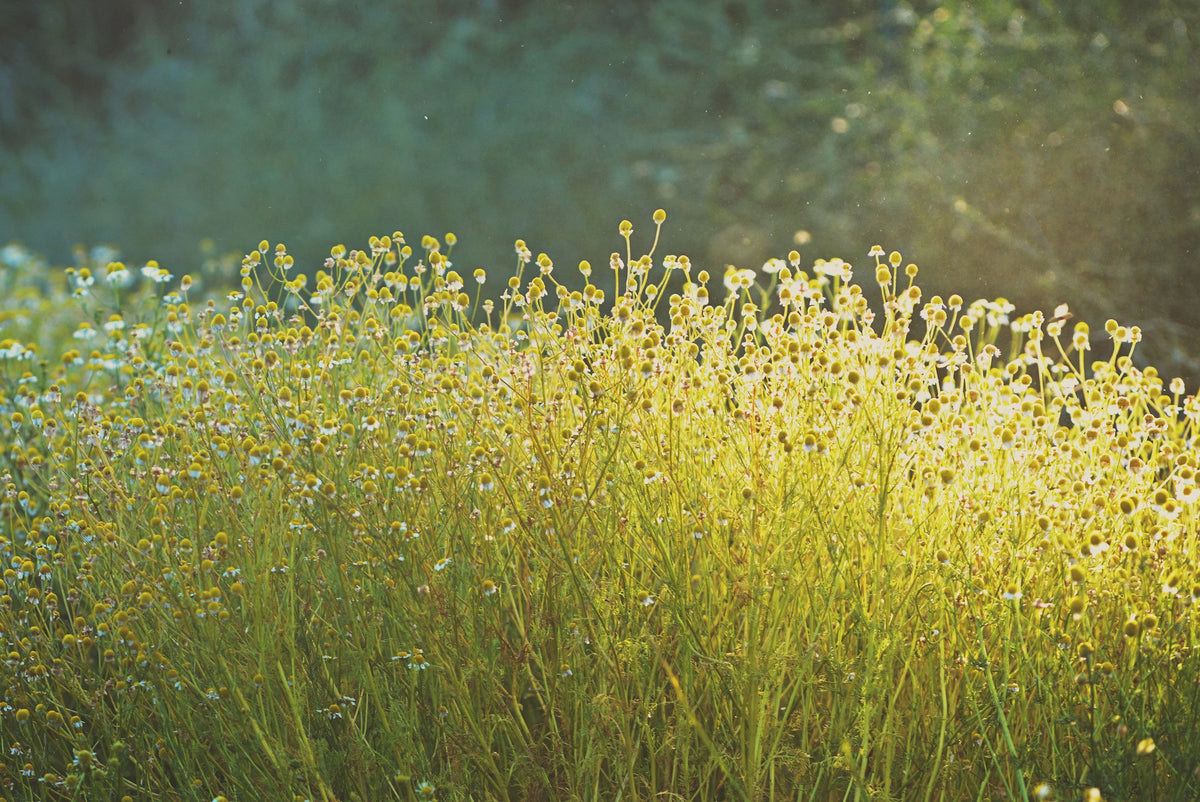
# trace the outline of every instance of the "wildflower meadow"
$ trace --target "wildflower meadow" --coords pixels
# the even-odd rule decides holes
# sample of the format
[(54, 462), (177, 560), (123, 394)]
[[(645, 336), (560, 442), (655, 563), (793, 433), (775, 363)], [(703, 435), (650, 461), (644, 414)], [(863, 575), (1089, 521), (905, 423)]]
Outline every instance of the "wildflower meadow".
[(517, 240), (512, 272), (453, 269), (454, 234), (412, 242), (398, 231), (354, 249), (336, 245), (321, 269), (304, 275), (283, 244), (262, 243), (243, 258), (236, 291), (94, 251), (55, 271), (16, 244), (0, 251), (0, 652), (0, 798), (7, 800), (805, 800), (1182, 800), (1200, 798), (1200, 678), (1196, 398), (1131, 358), (1142, 332), (1108, 321), (1109, 354), (1092, 354), (1097, 337), (1068, 308), (1019, 314), (1007, 301), (922, 296), (915, 265), (877, 245), (850, 262), (788, 254), (757, 267), (708, 270), (657, 249), (662, 209), (642, 232), (625, 220), (608, 264), (561, 266)]

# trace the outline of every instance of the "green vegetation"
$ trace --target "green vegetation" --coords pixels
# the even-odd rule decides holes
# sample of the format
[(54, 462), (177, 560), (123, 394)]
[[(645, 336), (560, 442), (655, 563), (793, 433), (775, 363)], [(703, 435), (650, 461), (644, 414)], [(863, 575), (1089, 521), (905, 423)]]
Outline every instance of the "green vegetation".
[(327, 0), (240, 0), (236, 3), (164, 3), (157, 0), (41, 0), (0, 5), (0, 245), (14, 238), (64, 264), (73, 241), (118, 243), (132, 262), (155, 257), (174, 271), (197, 273), (198, 244), (213, 237), (219, 253), (267, 238), (284, 241), (309, 273), (336, 240), (358, 242), (402, 224), (416, 231), (457, 230), (459, 268), (499, 268), (494, 259), (521, 235), (566, 263), (605, 258), (611, 247), (605, 222), (667, 206), (673, 219), (663, 247), (688, 254), (719, 277), (726, 263), (755, 268), (804, 230), (813, 238), (805, 253), (857, 254), (865, 243), (884, 242), (937, 272), (921, 277), (927, 294), (1005, 295), (1022, 309), (1050, 309), (1067, 299), (1080, 318), (1138, 323), (1148, 336), (1136, 360), (1200, 385), (1200, 294), (1193, 277), (1200, 248), (1200, 104), (1195, 103), (1200, 3), (1182, 0), (415, 0), (354, 5)]
[(56, 280), (17, 246), (4, 251), (0, 552), (5, 566), (0, 621), (6, 663), (0, 709), (0, 795), (9, 800), (468, 799), (744, 800), (1189, 799), (1199, 794), (1197, 627), (1195, 398), (1130, 360), (1141, 332), (1110, 321), (1111, 358), (1090, 360), (1088, 327), (1062, 311), (1016, 315), (1010, 303), (921, 296), (914, 266), (876, 246), (857, 275), (839, 258), (801, 269), (799, 253), (713, 278), (682, 256), (657, 256), (662, 210), (645, 256), (628, 221), (609, 264), (565, 269), (517, 241), (517, 270), (498, 300), (483, 299), (484, 270), (462, 278), (450, 262), (457, 238), (373, 237), (363, 251), (337, 246), (315, 276), (298, 275), (285, 246), (263, 243), (242, 261), (240, 291), (209, 299), (157, 266), (83, 261)]

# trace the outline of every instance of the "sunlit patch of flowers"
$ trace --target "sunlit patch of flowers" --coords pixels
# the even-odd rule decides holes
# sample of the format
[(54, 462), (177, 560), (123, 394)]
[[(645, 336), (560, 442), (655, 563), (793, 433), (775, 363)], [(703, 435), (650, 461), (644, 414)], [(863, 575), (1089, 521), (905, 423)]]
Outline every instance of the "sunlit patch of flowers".
[(685, 792), (698, 799), (868, 795), (890, 798), (1052, 797), (1085, 781), (1115, 798), (1193, 793), (1196, 657), (1197, 401), (1130, 359), (1141, 332), (1109, 322), (1112, 356), (1091, 361), (1088, 328), (1062, 308), (1020, 315), (1007, 301), (924, 297), (901, 253), (870, 249), (864, 288), (845, 259), (804, 261), (796, 250), (753, 269), (722, 265), (718, 281), (684, 255), (635, 254), (630, 222), (604, 272), (582, 262), (575, 274), (518, 240), (515, 271), (487, 298), (488, 272), (453, 265), (454, 235), (409, 241), (399, 230), (354, 249), (339, 245), (311, 272), (268, 241), (240, 257), (234, 286), (200, 297), (197, 282), (149, 262), (135, 271), (109, 250), (88, 253), (41, 297), (20, 290), (38, 261), (15, 246), (0, 252), (7, 292), (0, 315), (0, 646), (9, 679), (0, 700), (0, 781), (13, 798), (170, 797), (182, 779), (207, 798), (260, 795), (263, 787), (304, 798), (526, 798), (613, 791), (632, 777), (639, 795)]

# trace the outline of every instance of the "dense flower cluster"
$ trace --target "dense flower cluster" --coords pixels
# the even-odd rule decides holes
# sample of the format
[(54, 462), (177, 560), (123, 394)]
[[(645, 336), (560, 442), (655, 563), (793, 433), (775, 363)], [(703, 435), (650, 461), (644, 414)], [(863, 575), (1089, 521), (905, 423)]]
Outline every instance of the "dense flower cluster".
[(91, 316), (63, 346), (58, 364), (36, 363), (37, 343), (9, 336), (0, 346), (3, 418), (0, 629), (7, 669), (0, 705), (0, 792), (16, 798), (170, 798), (184, 786), (209, 799), (284, 788), (301, 798), (521, 798), (614, 789), (637, 798), (668, 790), (696, 799), (871, 793), (887, 798), (1075, 793), (1130, 795), (1191, 787), (1200, 757), (1191, 737), (1196, 685), (1196, 400), (1129, 359), (1140, 333), (1111, 323), (1112, 358), (1089, 362), (1089, 330), (1064, 309), (1018, 316), (1008, 302), (923, 297), (901, 255), (873, 248), (868, 289), (844, 260), (820, 260), (806, 272), (796, 251), (757, 270), (728, 267), (719, 283), (684, 256), (633, 255), (629, 222), (604, 278), (585, 261), (576, 283), (561, 282), (550, 257), (516, 242), (517, 270), (496, 298), (483, 299), (484, 271), (465, 281), (450, 261), (455, 237), (423, 238), (416, 253), (399, 231), (354, 251), (338, 245), (315, 276), (300, 275), (282, 243), (246, 255), (237, 290), (209, 300), (158, 267), (76, 266), (64, 287)]

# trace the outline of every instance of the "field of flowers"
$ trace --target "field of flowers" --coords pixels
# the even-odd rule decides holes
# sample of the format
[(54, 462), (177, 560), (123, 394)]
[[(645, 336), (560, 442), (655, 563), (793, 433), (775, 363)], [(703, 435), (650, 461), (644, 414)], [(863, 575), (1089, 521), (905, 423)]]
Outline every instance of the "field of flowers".
[(453, 270), (454, 234), (409, 245), (399, 231), (353, 251), (337, 245), (316, 275), (300, 275), (284, 245), (264, 242), (242, 260), (240, 290), (216, 293), (151, 263), (134, 269), (95, 252), (56, 272), (14, 244), (0, 253), (0, 549), (4, 570), (0, 599), (0, 797), (6, 800), (967, 800), (1180, 800), (1200, 797), (1196, 422), (1200, 407), (1182, 386), (1130, 361), (1141, 332), (1110, 320), (1111, 357), (1092, 360), (1088, 327), (1065, 309), (1018, 315), (1007, 302), (921, 296), (914, 266), (876, 246), (858, 275), (840, 258), (802, 267), (799, 253), (714, 278), (681, 255), (655, 256), (662, 210), (643, 256), (627, 220), (609, 264), (565, 269), (516, 242), (516, 270), (500, 293), (484, 294), (492, 275)]

